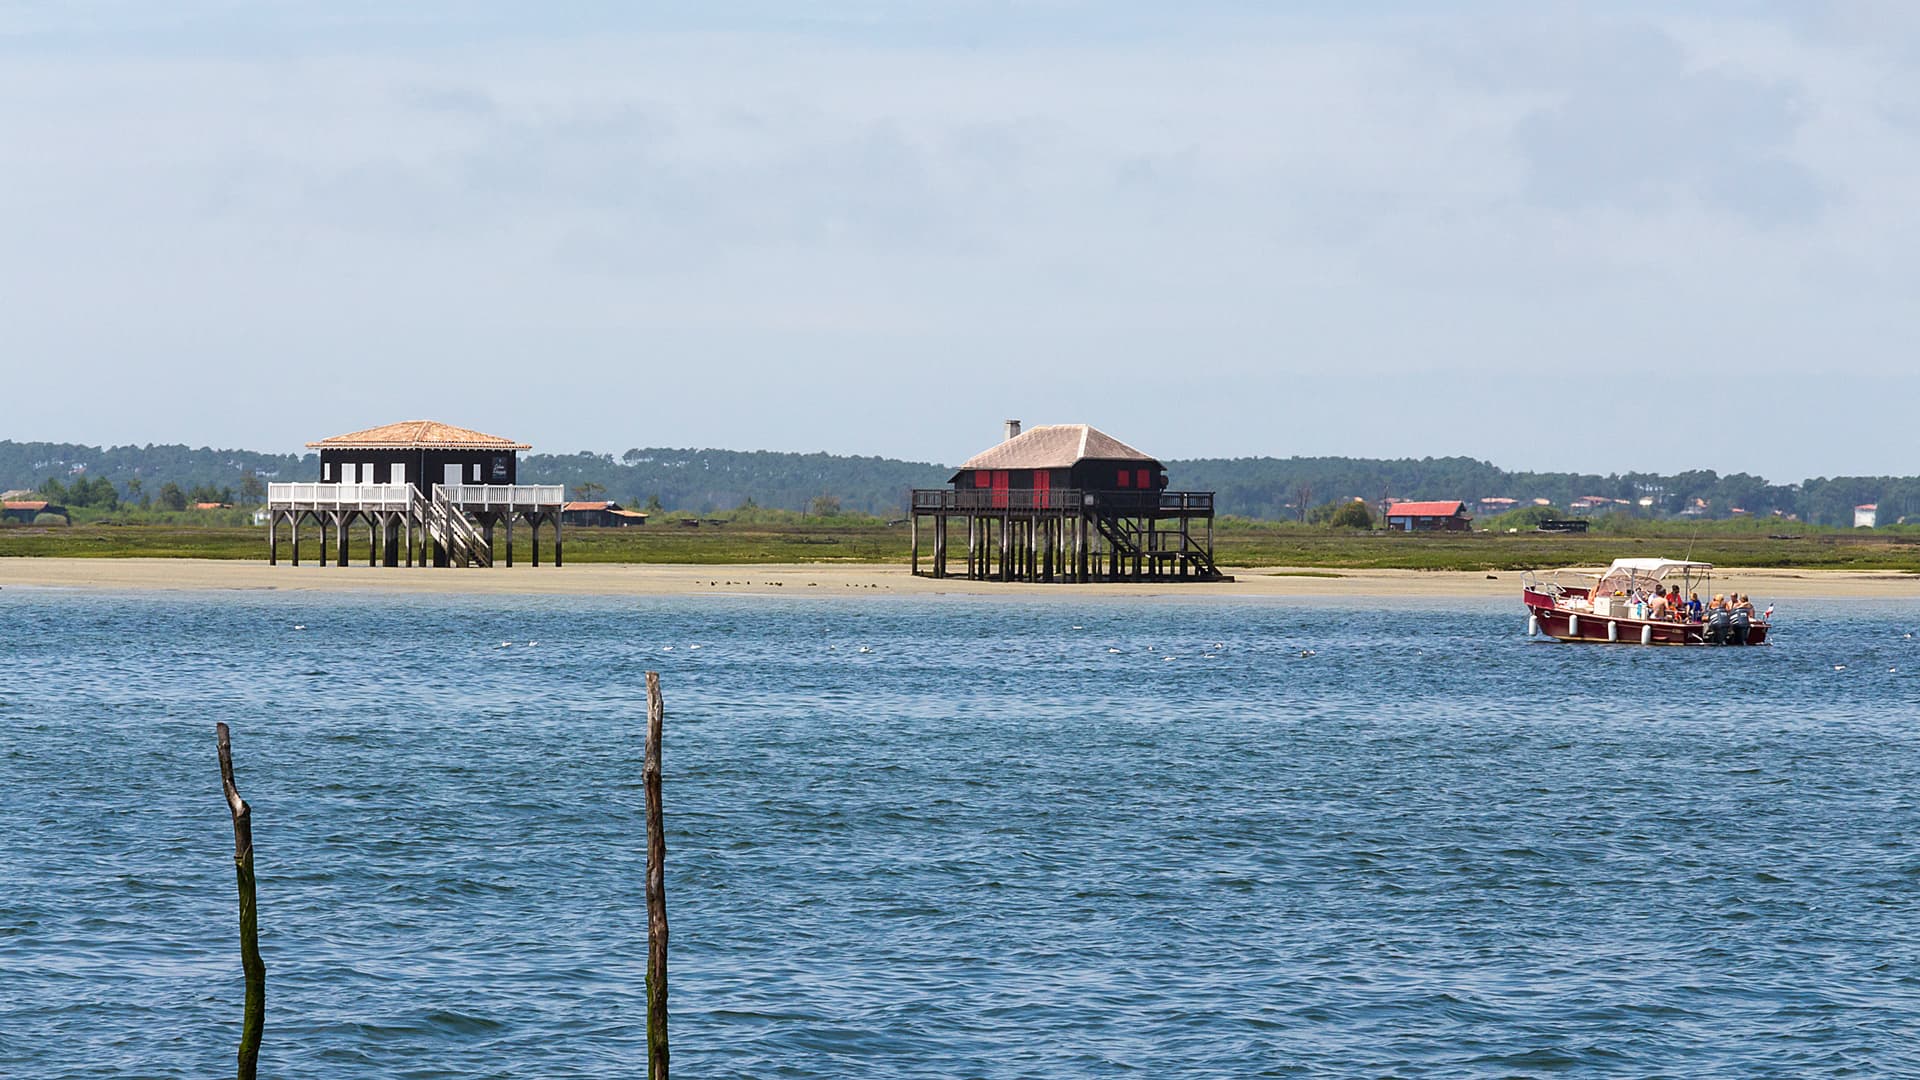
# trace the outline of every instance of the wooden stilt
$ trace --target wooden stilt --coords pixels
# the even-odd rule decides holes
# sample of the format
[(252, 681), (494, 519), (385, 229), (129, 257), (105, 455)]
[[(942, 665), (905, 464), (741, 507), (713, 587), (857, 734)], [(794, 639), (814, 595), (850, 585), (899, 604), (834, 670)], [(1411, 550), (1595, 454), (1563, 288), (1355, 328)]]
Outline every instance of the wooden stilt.
[(235, 839), (235, 863), (238, 888), (242, 966), (245, 984), (241, 1033), (237, 1058), (237, 1080), (255, 1080), (258, 1052), (264, 1024), (265, 984), (264, 965), (259, 952), (254, 867), (254, 850), (251, 836), (250, 807), (238, 792), (232, 763), (229, 728), (224, 722), (216, 725), (218, 756), (224, 794), (231, 813)]
[(643, 783), (647, 830), (646, 897), (648, 916), (648, 956), (646, 976), (648, 1065), (647, 1080), (668, 1080), (669, 1051), (668, 1036), (668, 978), (667, 965), (669, 936), (664, 887), (665, 854), (661, 760), (664, 710), (659, 674), (651, 671), (646, 674), (648, 721), (643, 762)]

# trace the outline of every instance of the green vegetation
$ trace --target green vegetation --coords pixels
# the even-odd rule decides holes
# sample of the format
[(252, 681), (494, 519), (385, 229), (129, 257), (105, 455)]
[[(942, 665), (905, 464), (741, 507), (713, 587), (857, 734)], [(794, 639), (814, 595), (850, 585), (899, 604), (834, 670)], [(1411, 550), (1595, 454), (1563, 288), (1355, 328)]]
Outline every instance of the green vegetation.
[[(1230, 518), (1220, 520), (1215, 536), (1217, 560), (1225, 566), (1308, 568), (1309, 576), (1340, 569), (1389, 568), (1471, 571), (1508, 571), (1602, 564), (1621, 556), (1692, 557), (1724, 566), (1920, 571), (1920, 526), (1877, 530), (1805, 529), (1785, 540), (1769, 536), (1763, 522), (1733, 521), (1700, 525), (1605, 519), (1588, 535), (1489, 532), (1402, 534)], [(906, 563), (909, 555), (909, 526), (859, 514), (819, 517), (759, 507), (718, 515), (662, 514), (644, 528), (564, 530), (568, 562), (727, 564), (806, 562)], [(142, 519), (140, 525), (81, 520), (71, 527), (0, 527), (0, 556), (191, 557), (225, 559), (263, 559), (264, 528), (245, 524), (245, 511), (161, 512), (118, 513), (108, 520)], [(318, 534), (310, 527), (303, 531), (303, 553), (318, 553)], [(923, 560), (931, 546), (923, 535)]]
[(1335, 528), (1370, 530), (1375, 526), (1373, 512), (1363, 500), (1350, 499), (1342, 502), (1329, 503), (1315, 509), (1309, 515), (1309, 523), (1322, 524)]

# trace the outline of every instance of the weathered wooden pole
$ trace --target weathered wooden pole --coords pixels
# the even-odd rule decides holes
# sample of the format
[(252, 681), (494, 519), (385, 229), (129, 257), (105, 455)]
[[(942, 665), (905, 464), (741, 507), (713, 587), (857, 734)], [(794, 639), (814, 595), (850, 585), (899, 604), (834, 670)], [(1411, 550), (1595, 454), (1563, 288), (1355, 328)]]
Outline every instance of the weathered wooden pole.
[(648, 721), (643, 768), (647, 832), (646, 895), (648, 914), (648, 963), (646, 977), (647, 1005), (648, 1080), (668, 1080), (667, 977), (668, 925), (666, 916), (664, 886), (665, 843), (662, 817), (661, 744), (664, 709), (658, 672), (647, 672)]
[(250, 807), (239, 794), (234, 778), (228, 725), (217, 722), (217, 744), (224, 793), (232, 815), (235, 838), (235, 861), (239, 896), (241, 952), (245, 984), (242, 1027), (238, 1053), (237, 1080), (254, 1080), (264, 1019), (265, 987), (264, 965), (259, 953), (255, 891), (254, 854), (251, 836)]

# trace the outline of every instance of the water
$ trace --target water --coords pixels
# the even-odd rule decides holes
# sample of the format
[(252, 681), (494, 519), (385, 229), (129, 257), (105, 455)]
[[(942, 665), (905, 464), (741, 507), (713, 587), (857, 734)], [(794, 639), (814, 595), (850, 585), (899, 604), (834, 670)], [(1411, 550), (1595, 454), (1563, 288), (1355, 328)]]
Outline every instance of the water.
[(207, 1077), (231, 1068), (241, 993), (229, 823), (218, 785), (212, 723), (233, 724), (240, 787), (253, 804), (269, 1000), (262, 1073), (278, 1077), (631, 1077), (644, 1072), (643, 670), (662, 670), (669, 702), (666, 760), (675, 1067), (693, 1077), (1017, 1077), (1495, 1074), (1840, 1075), (1905, 1069), (1920, 1030), (1915, 713), (1920, 604), (1788, 604), (1775, 647), (1705, 652), (1529, 643), (1519, 605), (1147, 604), (1050, 595), (1045, 601), (470, 599), (252, 594), (129, 596), (8, 589), (0, 602), (0, 1077)]

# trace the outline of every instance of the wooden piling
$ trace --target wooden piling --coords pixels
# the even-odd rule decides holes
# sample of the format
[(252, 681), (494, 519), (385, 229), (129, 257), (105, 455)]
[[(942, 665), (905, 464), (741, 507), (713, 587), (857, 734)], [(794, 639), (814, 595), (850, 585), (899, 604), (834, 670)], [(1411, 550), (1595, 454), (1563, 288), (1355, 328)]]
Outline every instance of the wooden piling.
[(253, 851), (249, 806), (237, 791), (232, 763), (229, 727), (224, 723), (216, 723), (218, 755), (224, 794), (231, 813), (235, 838), (235, 863), (239, 898), (240, 938), (245, 987), (241, 1036), (238, 1051), (237, 1080), (255, 1080), (258, 1054), (264, 1020), (265, 986), (264, 965), (259, 953)]
[(643, 767), (643, 778), (647, 832), (646, 895), (648, 914), (648, 961), (646, 977), (647, 1006), (648, 1080), (668, 1080), (668, 997), (667, 967), (668, 929), (665, 904), (664, 875), (665, 844), (662, 814), (661, 749), (664, 708), (658, 672), (646, 672), (648, 720)]

